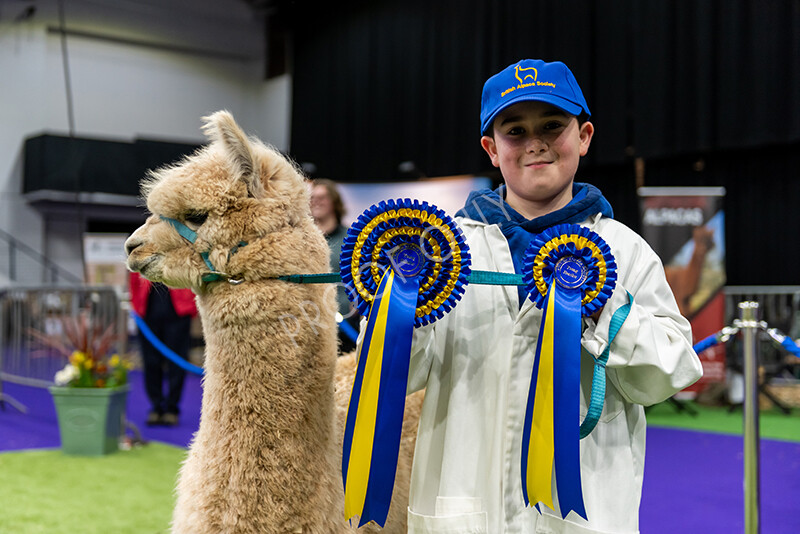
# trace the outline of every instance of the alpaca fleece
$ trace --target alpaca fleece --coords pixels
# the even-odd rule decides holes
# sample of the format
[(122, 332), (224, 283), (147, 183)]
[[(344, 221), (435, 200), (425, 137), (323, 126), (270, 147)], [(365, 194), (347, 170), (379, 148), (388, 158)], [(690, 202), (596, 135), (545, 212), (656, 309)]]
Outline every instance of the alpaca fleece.
[[(189, 287), (195, 292), (206, 343), (201, 422), (180, 472), (172, 528), (174, 533), (314, 533), (327, 534), (356, 531), (345, 519), (341, 463), (343, 429), (355, 368), (355, 356), (337, 357), (335, 285), (295, 284), (275, 279), (280, 275), (329, 272), (329, 252), (324, 238), (310, 217), (308, 183), (295, 164), (267, 145), (245, 134), (227, 111), (220, 111), (204, 119), (204, 131), (210, 143), (179, 163), (151, 172), (141, 186), (151, 216), (126, 242), (128, 268), (172, 287)], [(422, 398), (419, 394), (408, 398), (392, 505), (384, 532), (405, 533), (410, 471)], [(185, 239), (162, 216), (181, 221), (198, 234), (194, 245)], [(203, 282), (210, 270), (200, 256), (204, 251), (222, 281)], [(371, 524), (358, 531), (381, 532)]]

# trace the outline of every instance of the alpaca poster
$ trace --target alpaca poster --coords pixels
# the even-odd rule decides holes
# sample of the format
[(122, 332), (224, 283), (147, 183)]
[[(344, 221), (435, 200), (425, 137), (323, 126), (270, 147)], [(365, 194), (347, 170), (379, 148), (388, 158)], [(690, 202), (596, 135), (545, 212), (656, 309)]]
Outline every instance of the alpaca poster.
[[(681, 312), (691, 323), (694, 343), (721, 330), (725, 323), (724, 287), (726, 282), (725, 261), (724, 211), (722, 204), (725, 191), (720, 187), (645, 187), (638, 190), (641, 201), (642, 223), (642, 235), (662, 259), (668, 283), (672, 289)], [(723, 345), (717, 345), (699, 354), (704, 372), (704, 377), (687, 391), (699, 392), (710, 382), (721, 382), (725, 380), (725, 349)]]

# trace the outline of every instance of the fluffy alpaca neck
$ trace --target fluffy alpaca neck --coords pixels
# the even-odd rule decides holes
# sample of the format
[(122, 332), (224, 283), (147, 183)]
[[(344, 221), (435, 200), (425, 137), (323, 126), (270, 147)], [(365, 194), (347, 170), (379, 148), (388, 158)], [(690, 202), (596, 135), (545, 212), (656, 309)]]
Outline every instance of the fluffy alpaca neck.
[(226, 453), (232, 486), (257, 477), (263, 485), (263, 498), (273, 503), (275, 512), (290, 515), (304, 512), (309, 506), (326, 508), (340, 505), (331, 501), (341, 483), (335, 434), (333, 387), (333, 375), (336, 357), (336, 342), (331, 301), (319, 287), (301, 286), (274, 281), (247, 282), (239, 286), (225, 286), (201, 296), (198, 302), (206, 339), (206, 355), (202, 420), (195, 446), (207, 446)]

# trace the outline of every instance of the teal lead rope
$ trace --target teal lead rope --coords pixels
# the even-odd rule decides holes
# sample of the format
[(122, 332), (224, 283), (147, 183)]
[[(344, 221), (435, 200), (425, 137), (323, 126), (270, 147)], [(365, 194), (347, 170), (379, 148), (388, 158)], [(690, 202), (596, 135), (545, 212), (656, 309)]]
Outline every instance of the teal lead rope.
[(295, 283), (305, 283), (309, 284), (326, 283), (338, 283), (342, 281), (339, 273), (325, 273), (323, 274), (299, 274), (280, 276), (276, 278), (279, 280)]
[(487, 285), (506, 285), (521, 286), (526, 285), (523, 279), (523, 275), (508, 273), (503, 273), (488, 271), (473, 270), (469, 276), (469, 283)]
[(590, 404), (585, 418), (583, 422), (580, 426), (580, 440), (589, 435), (596, 425), (599, 420), (603, 408), (606, 385), (606, 375), (605, 370), (607, 362), (609, 358), (611, 344), (628, 315), (630, 311), (633, 301), (632, 295), (628, 292), (629, 301), (614, 312), (610, 322), (608, 343), (601, 356), (595, 358), (595, 365), (592, 384)]
[[(608, 344), (602, 355), (596, 358), (591, 393), (590, 403), (586, 417), (580, 427), (580, 439), (586, 437), (594, 428), (599, 420), (603, 408), (606, 385), (606, 378), (605, 367), (609, 357), (611, 344), (628, 315), (634, 298), (628, 292), (629, 302), (615, 311), (610, 323)], [(505, 273), (490, 271), (472, 270), (468, 277), (468, 283), (484, 285), (501, 285), (522, 286), (526, 285), (522, 275), (514, 273)], [(327, 283), (338, 283), (342, 281), (340, 273), (323, 273), (319, 274), (297, 274), (280, 276), (275, 279), (294, 283), (316, 284)], [(177, 220), (161, 216), (161, 219), (170, 224), (185, 239), (191, 243), (195, 242), (198, 234)], [(208, 257), (208, 251), (200, 254), (203, 260), (211, 272), (203, 275), (203, 281), (208, 282), (226, 279), (226, 274), (217, 272)], [(236, 253), (241, 246), (246, 246), (247, 242), (241, 242), (229, 252)]]
[[(629, 301), (614, 312), (610, 322), (608, 343), (602, 354), (595, 358), (595, 365), (593, 375), (590, 401), (586, 416), (580, 427), (580, 439), (584, 438), (590, 434), (595, 427), (602, 413), (606, 387), (606, 366), (610, 353), (610, 346), (629, 313), (633, 302), (633, 296), (628, 292)], [(491, 271), (472, 270), (468, 278), (470, 284), (493, 285), (510, 285), (514, 286), (527, 285), (523, 281), (523, 276), (515, 273), (503, 273)], [(281, 276), (276, 279), (294, 283), (316, 284), (321, 283), (337, 283), (342, 281), (339, 273), (325, 273), (323, 274), (298, 274)]]
[[(479, 271), (473, 270), (468, 277), (469, 284), (496, 285), (525, 285), (522, 275), (489, 271)], [(325, 273), (323, 274), (299, 274), (280, 276), (276, 279), (296, 283), (306, 283), (310, 284), (321, 283), (337, 283), (342, 281), (339, 273)]]
[[(615, 311), (610, 323), (608, 344), (602, 355), (595, 359), (590, 403), (586, 417), (580, 427), (580, 439), (585, 438), (594, 428), (599, 420), (603, 408), (606, 385), (606, 376), (605, 369), (609, 356), (611, 344), (628, 315), (633, 302), (633, 296), (628, 292), (629, 302)], [(469, 284), (523, 286), (527, 285), (521, 274), (489, 271), (472, 270), (467, 279)], [(280, 276), (275, 279), (294, 283), (318, 284), (323, 283), (338, 283), (342, 282), (340, 273), (324, 273), (320, 274), (297, 274)], [(199, 254), (211, 272), (204, 274), (201, 279), (205, 282), (210, 282), (227, 279), (230, 283), (237, 283), (241, 281), (229, 279), (226, 274), (218, 272), (212, 264), (207, 251)], [(197, 234), (178, 220), (162, 216), (160, 218), (169, 224), (188, 242), (193, 243), (197, 240)], [(234, 254), (247, 243), (242, 241), (230, 250), (228, 254)]]

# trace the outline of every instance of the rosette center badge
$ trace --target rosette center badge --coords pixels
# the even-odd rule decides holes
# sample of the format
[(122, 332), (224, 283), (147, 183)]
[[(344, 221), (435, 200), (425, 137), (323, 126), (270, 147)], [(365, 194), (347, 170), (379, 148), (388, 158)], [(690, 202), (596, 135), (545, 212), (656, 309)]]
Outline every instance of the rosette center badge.
[(395, 272), (405, 277), (416, 277), (424, 267), (426, 257), (424, 252), (418, 244), (412, 243), (402, 243), (394, 248), (391, 252), (391, 264)]
[(589, 276), (589, 271), (583, 261), (573, 256), (566, 256), (558, 259), (555, 265), (555, 279), (558, 284), (567, 289), (578, 289), (585, 283)]

